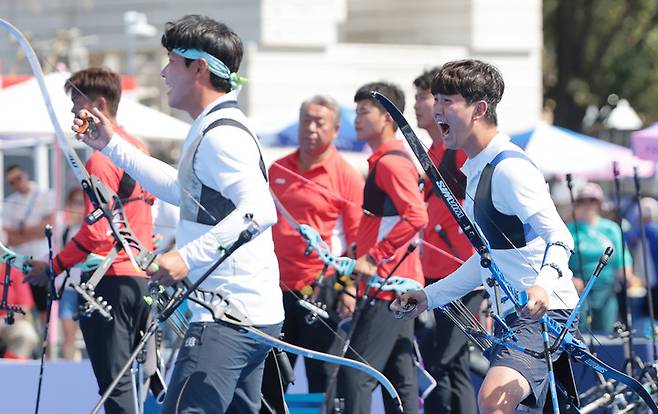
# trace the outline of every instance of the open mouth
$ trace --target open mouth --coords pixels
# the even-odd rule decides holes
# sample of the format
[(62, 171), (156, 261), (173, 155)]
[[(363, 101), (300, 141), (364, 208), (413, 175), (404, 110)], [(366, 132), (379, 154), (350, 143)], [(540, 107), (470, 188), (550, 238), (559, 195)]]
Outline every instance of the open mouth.
[(450, 126), (446, 123), (444, 122), (438, 122), (438, 125), (441, 130), (441, 131), (444, 136), (449, 134), (450, 130)]

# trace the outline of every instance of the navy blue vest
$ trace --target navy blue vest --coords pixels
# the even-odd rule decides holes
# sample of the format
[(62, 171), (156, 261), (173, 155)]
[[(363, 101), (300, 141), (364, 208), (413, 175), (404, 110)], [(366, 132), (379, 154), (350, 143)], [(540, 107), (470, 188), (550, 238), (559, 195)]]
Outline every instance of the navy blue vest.
[[(496, 167), (502, 160), (510, 158), (521, 158), (535, 165), (524, 153), (511, 150), (504, 150), (483, 168), (474, 199), (474, 209), (475, 221), (488, 241), (491, 248), (502, 250), (524, 247), (530, 241), (538, 236), (529, 224), (523, 224), (516, 215), (506, 215), (496, 209), (492, 200), (492, 176)], [(505, 189), (498, 189), (499, 192)]]

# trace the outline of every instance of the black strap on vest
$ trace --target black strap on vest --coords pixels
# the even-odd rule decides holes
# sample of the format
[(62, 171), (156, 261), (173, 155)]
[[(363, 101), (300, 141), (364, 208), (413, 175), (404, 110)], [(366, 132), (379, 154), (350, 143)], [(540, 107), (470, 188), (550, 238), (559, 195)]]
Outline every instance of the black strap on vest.
[(61, 241), (61, 245), (64, 246), (68, 241), (69, 236), (71, 228), (70, 226), (66, 226), (62, 234)]
[(75, 237), (74, 236), (71, 240), (76, 246), (77, 248), (88, 255), (92, 253), (92, 251), (88, 249), (75, 239)]
[(121, 201), (123, 205), (134, 201), (141, 200), (150, 205), (154, 205), (154, 199), (151, 197), (146, 197), (142, 190), (142, 194), (136, 197), (130, 197), (134, 190), (137, 183), (131, 176), (124, 171), (118, 186), (117, 195)]
[[(381, 189), (375, 182), (376, 168), (379, 162), (384, 156), (391, 155), (399, 156), (405, 158), (411, 162), (411, 159), (406, 151), (398, 150), (391, 150), (386, 152), (376, 161), (366, 179), (364, 190), (364, 196), (363, 209), (378, 217), (386, 217), (400, 215), (388, 194)], [(419, 175), (419, 190), (422, 186), (422, 181)]]
[[(220, 118), (211, 123), (208, 127), (205, 128), (202, 134), (205, 136), (207, 132), (216, 127), (226, 125), (236, 127), (244, 131), (251, 136), (255, 143), (259, 152), (259, 166), (266, 182), (268, 181), (267, 171), (259, 144), (258, 143), (258, 138), (243, 124), (236, 120), (229, 118)], [(211, 109), (206, 116), (220, 109), (233, 108), (239, 109), (238, 103), (234, 99), (229, 101), (225, 101), (220, 103)]]
[(521, 153), (514, 151), (503, 151), (484, 167), (480, 177), (476, 191), (474, 202), (474, 207), (475, 221), (479, 226), (490, 245), (492, 249), (506, 250), (523, 247), (531, 240), (537, 236), (529, 225), (524, 225), (516, 215), (505, 215), (495, 208), (492, 198), (492, 177), (495, 169), (499, 162), (507, 158), (518, 158), (525, 159), (532, 163), (532, 161)]
[(203, 132), (204, 137), (207, 132), (216, 127), (227, 125), (228, 126), (232, 126), (240, 129), (244, 131), (250, 135), (256, 144), (259, 154), (259, 166), (262, 174), (266, 182), (268, 182), (267, 170), (264, 161), (260, 148), (258, 144), (258, 139), (251, 133), (247, 127), (238, 121), (228, 118), (220, 118), (211, 123)]
[[(199, 202), (205, 209), (199, 209), (196, 221), (201, 224), (214, 225), (218, 223), (235, 210), (235, 205), (229, 198), (225, 197), (219, 192), (201, 183), (202, 187)], [(257, 137), (253, 135), (247, 127), (238, 121), (230, 118), (221, 118), (214, 121), (203, 130), (202, 135), (203, 137), (211, 130), (217, 127), (226, 125), (238, 128), (244, 131), (251, 136), (254, 141), (259, 152), (259, 166), (264, 179), (268, 181), (267, 171)], [(230, 108), (239, 108), (236, 100), (222, 102), (211, 109), (208, 113), (209, 114), (221, 109)]]

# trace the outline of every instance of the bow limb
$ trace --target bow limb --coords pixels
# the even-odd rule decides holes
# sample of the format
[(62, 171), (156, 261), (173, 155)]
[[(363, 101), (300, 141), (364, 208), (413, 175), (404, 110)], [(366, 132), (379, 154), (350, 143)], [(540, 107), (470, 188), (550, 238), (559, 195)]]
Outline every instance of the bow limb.
[(89, 176), (77, 154), (73, 151), (66, 138), (63, 130), (58, 121), (53, 104), (47, 89), (43, 72), (37, 57), (32, 47), (25, 37), (17, 28), (7, 21), (0, 19), (0, 25), (16, 39), (23, 51), (27, 59), (39, 88), (41, 95), (46, 107), (51, 122), (54, 128), (55, 134), (59, 144), (62, 150), (67, 157), (67, 161), (73, 170), (76, 176), (80, 182), (89, 181)]
[(640, 382), (633, 378), (609, 366), (588, 352), (582, 347), (569, 344), (565, 344), (564, 348), (575, 360), (588, 366), (603, 375), (604, 377), (612, 379), (624, 384), (636, 393), (646, 403), (648, 407), (654, 414), (658, 414), (658, 407), (650, 394)]
[(369, 365), (354, 360), (307, 349), (293, 345), (273, 337), (252, 326), (242, 326), (241, 328), (251, 337), (263, 343), (291, 353), (312, 359), (349, 367), (364, 372), (377, 380), (396, 403), (400, 412), (402, 412), (402, 402), (397, 392), (392, 384), (384, 375), (374, 368)]

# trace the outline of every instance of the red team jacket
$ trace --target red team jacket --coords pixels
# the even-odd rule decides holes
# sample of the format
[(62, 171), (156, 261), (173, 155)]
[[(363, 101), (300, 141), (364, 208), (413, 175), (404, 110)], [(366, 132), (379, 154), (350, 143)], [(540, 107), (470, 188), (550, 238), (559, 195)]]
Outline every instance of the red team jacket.
[[(368, 159), (370, 176), (374, 173), (374, 184), (385, 193), (397, 211), (396, 215), (383, 217), (371, 214), (367, 211), (361, 220), (357, 236), (357, 257), (368, 254), (379, 263), (377, 274), (383, 278), (387, 276), (406, 251), (408, 245), (427, 224), (428, 218), (422, 194), (419, 188), (419, 174), (400, 140), (385, 142)], [(424, 280), (418, 248), (398, 267), (394, 275), (415, 280), (424, 286)], [(394, 293), (382, 291), (378, 294), (378, 298), (388, 300), (394, 298)], [(367, 191), (364, 195), (364, 206), (368, 211), (369, 198)], [(402, 151), (406, 156), (394, 155), (391, 151), (398, 152)], [(380, 204), (378, 200), (375, 205)]]

